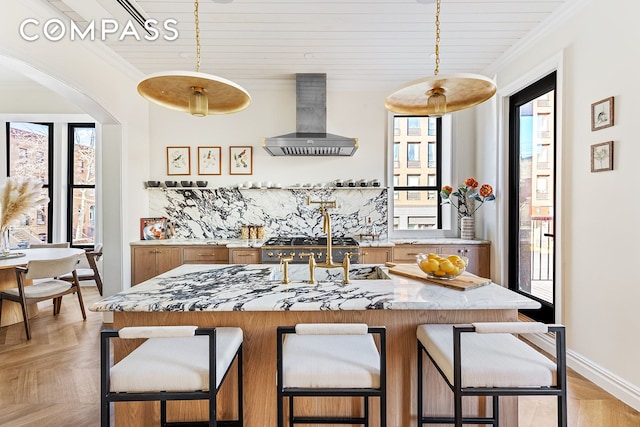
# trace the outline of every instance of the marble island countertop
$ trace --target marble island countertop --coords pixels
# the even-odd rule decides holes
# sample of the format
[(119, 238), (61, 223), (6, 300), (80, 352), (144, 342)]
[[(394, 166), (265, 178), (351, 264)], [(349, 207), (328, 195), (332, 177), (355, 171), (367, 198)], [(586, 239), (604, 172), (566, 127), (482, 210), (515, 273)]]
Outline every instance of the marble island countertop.
[(339, 268), (331, 269), (316, 268), (317, 284), (306, 284), (309, 273), (307, 265), (289, 265), (290, 284), (281, 284), (282, 273), (279, 265), (216, 265), (186, 264), (119, 293), (105, 298), (89, 307), (93, 311), (158, 312), (175, 311), (295, 311), (352, 310), (474, 310), (497, 309), (534, 309), (540, 307), (537, 302), (493, 283), (472, 290), (460, 291), (427, 282), (389, 274), (385, 266), (360, 264), (352, 265), (350, 270), (351, 284), (342, 284), (343, 269)]

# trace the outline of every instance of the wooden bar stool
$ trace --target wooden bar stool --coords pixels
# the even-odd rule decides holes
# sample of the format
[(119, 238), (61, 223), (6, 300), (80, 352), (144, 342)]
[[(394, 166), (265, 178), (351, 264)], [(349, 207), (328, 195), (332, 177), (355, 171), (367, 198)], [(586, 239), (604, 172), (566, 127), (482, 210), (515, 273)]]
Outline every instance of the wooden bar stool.
[[(296, 424), (358, 424), (369, 425), (369, 397), (376, 397), (380, 398), (380, 426), (386, 426), (386, 331), (384, 327), (369, 327), (365, 324), (299, 324), (295, 326), (282, 326), (277, 328), (277, 382), (278, 426), (284, 427), (284, 398), (288, 397), (289, 407), (289, 426)], [(294, 401), (295, 397), (362, 397), (364, 405), (362, 417), (332, 416), (328, 415), (314, 416), (296, 416), (294, 412)], [(379, 351), (373, 335), (379, 336)]]
[[(547, 325), (536, 322), (497, 322), (493, 323), (474, 323), (470, 325), (433, 324), (420, 325), (417, 329), (418, 353), (418, 415), (419, 427), (426, 423), (451, 424), (460, 427), (464, 424), (486, 424), (499, 425), (499, 396), (548, 395), (557, 396), (558, 426), (567, 427), (565, 330), (562, 325)], [(423, 416), (423, 351), (428, 356), (454, 394), (454, 417), (440, 416)], [(556, 349), (556, 363), (511, 334), (543, 333), (555, 333)], [(492, 417), (462, 417), (462, 399), (466, 396), (492, 396)]]
[[(166, 400), (209, 400), (209, 421), (201, 423), (182, 423), (186, 425), (204, 425), (214, 427), (221, 425), (242, 427), (243, 423), (242, 362), (242, 348), (243, 334), (240, 328), (225, 327), (213, 328), (198, 328), (194, 326), (151, 326), (147, 327), (129, 327), (118, 330), (105, 330), (101, 332), (101, 427), (110, 426), (110, 403), (132, 401), (160, 401), (161, 416), (160, 425), (166, 427)], [(234, 360), (237, 360), (238, 375), (237, 420), (216, 421), (216, 395)], [(115, 365), (111, 366), (110, 343), (112, 338), (129, 339), (148, 338), (143, 343)], [(181, 425), (173, 422), (169, 425)]]

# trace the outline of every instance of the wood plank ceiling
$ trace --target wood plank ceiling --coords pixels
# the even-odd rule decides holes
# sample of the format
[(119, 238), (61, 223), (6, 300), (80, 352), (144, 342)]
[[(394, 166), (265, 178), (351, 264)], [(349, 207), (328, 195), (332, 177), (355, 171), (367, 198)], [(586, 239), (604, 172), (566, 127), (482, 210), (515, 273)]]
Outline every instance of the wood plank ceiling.
[[(435, 5), (433, 0), (337, 0), (319, 1), (297, 0), (201, 0), (199, 8), (201, 35), (201, 71), (228, 78), (244, 86), (248, 90), (277, 87), (278, 82), (292, 81), (295, 73), (318, 72), (327, 73), (329, 85), (341, 90), (377, 90), (388, 92), (409, 81), (433, 75), (435, 60)], [(442, 0), (441, 15), (440, 74), (467, 72), (488, 74), (495, 63), (517, 43), (542, 26), (572, 0)], [(129, 37), (122, 41), (114, 37), (107, 38), (106, 45), (144, 74), (175, 69), (195, 71), (195, 32), (193, 0), (128, 0), (143, 16), (163, 22), (170, 18), (178, 21), (179, 38), (174, 41), (157, 40), (150, 42)], [(45, 0), (79, 23), (106, 17), (118, 19), (123, 25), (129, 17), (118, 0)]]

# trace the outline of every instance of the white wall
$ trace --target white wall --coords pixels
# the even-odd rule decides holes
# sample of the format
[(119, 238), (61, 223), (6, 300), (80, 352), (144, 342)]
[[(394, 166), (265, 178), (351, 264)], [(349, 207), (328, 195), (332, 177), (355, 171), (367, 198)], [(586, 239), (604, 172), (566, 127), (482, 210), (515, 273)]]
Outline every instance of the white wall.
[[(638, 162), (640, 151), (637, 135), (638, 96), (640, 92), (640, 82), (637, 77), (637, 46), (640, 41), (640, 28), (637, 24), (640, 3), (621, 0), (595, 1), (589, 3), (564, 25), (548, 32), (533, 46), (497, 72), (498, 87), (510, 86), (553, 57), (561, 56), (563, 99), (562, 141), (560, 186), (556, 194), (562, 211), (557, 263), (562, 285), (562, 318), (557, 320), (566, 324), (570, 359), (580, 371), (640, 410), (640, 371), (638, 365), (640, 321), (637, 315), (640, 290), (634, 267), (639, 255), (640, 228), (636, 224), (639, 203), (637, 199)], [(590, 125), (590, 104), (610, 96), (615, 96), (615, 126), (592, 133)], [(590, 173), (590, 144), (614, 140), (614, 171)], [(482, 142), (486, 154), (499, 148), (493, 135), (496, 120), (479, 120), (478, 135), (484, 135)], [(480, 157), (486, 176), (495, 168), (495, 158), (488, 155)], [(500, 221), (501, 216), (497, 211), (494, 217), (485, 217), (487, 223)], [(502, 262), (506, 262), (506, 251), (501, 248)], [(489, 117), (484, 106), (477, 111)], [(501, 188), (506, 188), (507, 182), (503, 175)]]
[[(254, 91), (246, 87), (253, 99), (249, 108), (236, 114), (198, 117), (152, 105), (150, 109), (151, 124), (150, 129), (151, 150), (149, 179), (162, 180), (209, 180), (209, 186), (215, 187), (236, 185), (248, 181), (269, 181), (285, 185), (326, 183), (338, 178), (349, 179), (378, 179), (385, 183), (386, 125), (387, 112), (383, 104), (386, 93), (349, 93), (327, 92), (327, 132), (359, 139), (360, 147), (352, 157), (272, 157), (261, 146), (263, 138), (295, 132), (295, 79), (292, 73), (291, 85), (279, 91)], [(166, 165), (166, 146), (191, 146), (191, 177), (167, 176)], [(197, 146), (222, 146), (222, 175), (198, 177), (197, 172)], [(229, 175), (229, 146), (253, 146), (253, 176)]]

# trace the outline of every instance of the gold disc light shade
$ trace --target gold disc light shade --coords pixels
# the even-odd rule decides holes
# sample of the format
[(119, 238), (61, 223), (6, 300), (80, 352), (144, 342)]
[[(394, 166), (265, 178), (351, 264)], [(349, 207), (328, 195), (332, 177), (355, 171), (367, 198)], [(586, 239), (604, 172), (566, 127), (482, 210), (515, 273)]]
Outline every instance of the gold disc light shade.
[(496, 87), (494, 81), (482, 75), (464, 73), (444, 75), (438, 75), (440, 62), (439, 53), (440, 31), (440, 0), (437, 0), (436, 13), (436, 67), (433, 76), (413, 81), (399, 88), (385, 99), (385, 108), (393, 113), (408, 115), (420, 115), (434, 117), (440, 117), (448, 112), (452, 112), (472, 107), (489, 99), (496, 93)]
[(251, 98), (247, 91), (233, 82), (217, 76), (200, 72), (178, 71), (168, 71), (150, 75), (138, 84), (138, 91), (142, 96), (155, 103), (168, 108), (186, 112), (190, 112), (190, 99), (200, 87), (208, 101), (208, 108), (206, 113), (201, 115), (224, 114), (234, 113), (245, 109), (251, 104)]
[(496, 87), (492, 80), (484, 76), (473, 74), (452, 74), (424, 78), (411, 82), (400, 88), (386, 98), (385, 103), (385, 109), (399, 114), (414, 115), (439, 115), (434, 107), (428, 103), (430, 96), (430, 91), (434, 89), (441, 89), (446, 97), (446, 112), (452, 112), (472, 107), (481, 103), (492, 97), (496, 91)]
[(161, 72), (149, 75), (139, 83), (137, 88), (140, 95), (152, 102), (167, 108), (186, 112), (199, 117), (215, 114), (226, 114), (238, 112), (248, 107), (251, 102), (251, 98), (247, 91), (236, 83), (218, 76), (200, 72), (200, 38), (198, 9), (199, 1), (195, 0), (194, 9), (196, 40), (196, 71), (171, 71)]

